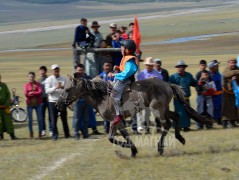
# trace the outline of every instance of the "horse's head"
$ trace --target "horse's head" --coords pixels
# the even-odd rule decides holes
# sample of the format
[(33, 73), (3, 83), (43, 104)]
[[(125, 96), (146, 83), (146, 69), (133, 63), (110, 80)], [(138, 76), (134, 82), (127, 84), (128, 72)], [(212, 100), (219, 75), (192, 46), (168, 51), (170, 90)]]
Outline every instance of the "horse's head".
[(68, 106), (78, 99), (83, 92), (84, 91), (83, 84), (83, 79), (79, 78), (76, 78), (72, 76), (69, 76), (69, 78), (66, 83), (64, 90), (64, 91), (61, 95), (57, 103), (56, 102), (56, 106), (58, 110), (62, 110), (64, 107)]

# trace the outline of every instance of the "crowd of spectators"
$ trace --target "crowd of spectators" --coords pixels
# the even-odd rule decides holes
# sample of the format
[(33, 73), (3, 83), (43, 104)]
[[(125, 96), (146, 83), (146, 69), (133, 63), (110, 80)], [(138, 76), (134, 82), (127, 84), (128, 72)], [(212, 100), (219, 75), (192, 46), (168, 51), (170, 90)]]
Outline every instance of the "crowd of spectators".
[[(219, 61), (211, 60), (208, 64), (206, 60), (199, 60), (199, 70), (194, 76), (186, 70), (188, 66), (184, 60), (179, 60), (175, 66), (176, 72), (170, 76), (167, 70), (162, 67), (162, 60), (151, 57), (147, 57), (144, 61), (145, 68), (135, 76), (136, 80), (142, 80), (150, 78), (157, 78), (167, 82), (179, 85), (185, 93), (185, 100), (190, 103), (191, 90), (190, 87), (195, 87), (197, 94), (197, 112), (203, 115), (214, 119), (216, 123), (224, 128), (233, 127), (237, 127), (239, 119), (238, 103), (239, 97), (235, 94), (238, 90), (239, 76), (239, 69), (236, 58), (228, 59), (228, 65), (221, 74), (219, 71)], [(46, 110), (48, 110), (48, 128), (49, 134), (55, 142), (59, 135), (57, 125), (57, 118), (61, 118), (65, 138), (70, 138), (70, 133), (68, 123), (67, 108), (60, 111), (55, 106), (63, 91), (66, 83), (66, 78), (60, 75), (61, 67), (57, 64), (51, 65), (51, 75), (48, 77), (46, 65), (39, 68), (40, 79), (36, 80), (36, 76), (34, 72), (28, 72), (28, 81), (24, 86), (24, 92), (26, 100), (28, 119), (29, 137), (34, 139), (34, 134), (32, 126), (33, 118), (33, 110), (35, 110), (38, 124), (38, 131), (37, 135), (40, 139), (47, 135)], [(73, 73), (76, 78), (92, 79), (97, 76), (103, 79), (105, 82), (114, 81), (114, 77), (108, 77), (114, 66), (118, 66), (121, 62), (122, 56), (121, 52), (116, 52), (112, 53), (104, 51), (98, 53), (88, 52), (85, 57), (84, 66), (80, 60), (80, 53), (76, 50), (77, 46), (83, 49), (91, 48), (120, 48), (122, 40), (132, 39), (134, 23), (129, 23), (129, 33), (126, 32), (127, 27), (123, 26), (117, 28), (117, 24), (113, 23), (109, 25), (111, 31), (104, 40), (102, 35), (99, 31), (100, 26), (97, 21), (93, 21), (90, 30), (87, 26), (87, 19), (81, 18), (81, 25), (76, 28), (73, 44), (74, 54)], [(97, 128), (96, 114), (91, 106), (87, 105), (83, 99), (79, 99), (73, 105), (74, 114), (73, 119), (74, 137), (78, 140), (81, 134), (84, 139), (89, 138), (88, 128), (92, 128), (92, 134), (97, 135), (101, 135)], [(10, 94), (6, 84), (2, 82), (0, 77), (0, 139), (4, 138), (3, 133), (7, 132), (13, 140), (17, 139), (14, 133), (13, 123), (12, 123), (9, 110), (10, 104)], [(180, 102), (175, 97), (173, 100), (175, 110), (180, 116), (180, 128), (186, 132), (191, 130), (191, 121)], [(134, 122), (133, 132), (138, 134), (143, 131), (150, 133), (149, 123), (150, 121), (150, 112), (147, 108), (143, 121), (142, 112), (137, 114), (137, 117), (131, 117), (137, 119), (137, 123)], [(104, 120), (104, 127), (105, 133), (109, 133), (109, 122)], [(202, 124), (197, 124), (197, 130), (205, 129)], [(213, 129), (213, 126), (206, 126), (207, 129)], [(160, 123), (156, 122), (157, 127), (160, 128)]]

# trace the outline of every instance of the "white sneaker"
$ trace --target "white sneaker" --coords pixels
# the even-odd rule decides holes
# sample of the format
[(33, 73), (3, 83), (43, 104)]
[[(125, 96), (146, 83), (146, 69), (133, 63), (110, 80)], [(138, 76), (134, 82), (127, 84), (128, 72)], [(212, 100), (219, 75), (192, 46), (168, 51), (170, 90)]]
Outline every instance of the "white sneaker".
[(46, 134), (45, 130), (42, 130), (41, 135), (41, 136), (45, 136)]
[(52, 138), (53, 133), (51, 130), (49, 133), (50, 138), (51, 136)]
[(140, 127), (138, 127), (137, 130), (139, 133), (143, 133), (144, 132), (144, 128)]

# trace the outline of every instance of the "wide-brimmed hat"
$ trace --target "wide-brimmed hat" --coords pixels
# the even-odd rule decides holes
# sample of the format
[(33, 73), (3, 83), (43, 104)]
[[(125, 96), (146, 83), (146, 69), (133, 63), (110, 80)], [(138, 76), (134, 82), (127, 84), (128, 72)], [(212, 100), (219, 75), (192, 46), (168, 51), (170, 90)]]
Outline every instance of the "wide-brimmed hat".
[(100, 27), (100, 26), (97, 21), (93, 21), (91, 27), (91, 28), (94, 27)]
[(117, 28), (117, 24), (113, 23), (112, 23), (108, 26), (112, 28)]
[(218, 65), (219, 64), (220, 64), (217, 60), (213, 60), (208, 63), (208, 68), (211, 68)]
[(144, 64), (147, 65), (154, 65), (155, 64), (153, 58), (152, 57), (148, 57), (144, 60)]
[(178, 68), (180, 66), (188, 67), (188, 65), (183, 61), (185, 60), (179, 60), (176, 65), (175, 68)]

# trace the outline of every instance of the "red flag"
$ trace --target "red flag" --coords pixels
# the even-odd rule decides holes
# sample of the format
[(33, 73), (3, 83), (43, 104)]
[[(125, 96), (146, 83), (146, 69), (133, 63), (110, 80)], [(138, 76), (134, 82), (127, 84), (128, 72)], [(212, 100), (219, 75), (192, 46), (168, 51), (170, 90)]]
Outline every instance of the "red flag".
[(139, 54), (140, 54), (140, 50), (139, 52), (140, 48), (141, 38), (138, 22), (137, 17), (135, 17), (134, 19), (134, 23), (133, 38), (134, 42), (135, 40), (136, 46), (136, 53)]

